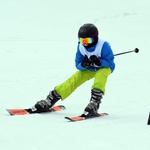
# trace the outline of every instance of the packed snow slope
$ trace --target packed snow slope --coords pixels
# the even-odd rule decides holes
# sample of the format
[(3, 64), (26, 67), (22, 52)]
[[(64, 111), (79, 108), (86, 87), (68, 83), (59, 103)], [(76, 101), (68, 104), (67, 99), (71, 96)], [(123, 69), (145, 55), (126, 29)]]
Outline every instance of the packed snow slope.
[[(150, 22), (149, 18), (150, 10), (150, 1), (148, 0), (94, 0), (91, 1), (83, 0), (14, 0), (0, 0), (0, 96), (0, 150), (27, 150), (75, 150), (79, 149), (94, 150), (150, 150), (150, 126), (147, 125), (150, 103), (150, 94), (149, 90), (150, 80), (149, 62), (150, 50), (150, 44), (149, 40), (150, 30)], [(71, 123), (64, 119), (65, 116), (81, 115), (90, 98), (90, 92), (93, 80), (88, 81), (80, 87), (69, 97), (65, 100), (57, 103), (67, 106), (65, 111), (49, 114), (40, 114), (21, 116), (11, 116), (7, 113), (6, 108), (27, 108), (32, 106), (39, 100), (44, 99), (53, 88), (68, 79), (76, 70), (74, 61), (78, 40), (77, 35), (79, 27), (85, 23), (94, 23), (99, 29), (99, 36), (103, 39), (109, 41), (115, 54), (126, 51), (132, 50), (136, 47), (140, 49), (139, 54), (131, 53), (115, 57), (116, 68), (114, 72), (109, 76), (104, 97), (99, 112), (108, 112), (110, 116), (73, 123)]]

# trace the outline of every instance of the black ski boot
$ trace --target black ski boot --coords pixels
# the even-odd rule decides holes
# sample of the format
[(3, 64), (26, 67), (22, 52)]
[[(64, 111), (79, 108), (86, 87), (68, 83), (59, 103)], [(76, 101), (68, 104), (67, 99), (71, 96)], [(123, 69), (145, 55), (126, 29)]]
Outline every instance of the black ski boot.
[(36, 111), (39, 112), (45, 112), (49, 111), (54, 104), (62, 97), (60, 96), (59, 96), (55, 90), (51, 91), (50, 92), (46, 99), (45, 100), (41, 100), (36, 103), (35, 106), (34, 105)]
[(98, 89), (92, 89), (91, 94), (91, 98), (89, 103), (85, 109), (83, 114), (81, 115), (84, 116), (94, 116), (98, 114), (99, 105), (100, 105), (103, 94), (103, 92)]

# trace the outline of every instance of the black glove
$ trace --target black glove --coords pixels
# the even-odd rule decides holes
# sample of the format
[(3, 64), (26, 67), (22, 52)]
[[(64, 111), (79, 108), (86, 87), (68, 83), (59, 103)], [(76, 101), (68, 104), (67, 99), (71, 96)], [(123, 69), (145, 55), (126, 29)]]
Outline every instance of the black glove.
[(100, 67), (101, 65), (99, 58), (95, 55), (91, 55), (93, 56), (90, 56), (90, 61), (93, 63), (91, 63), (93, 67)]
[(90, 58), (89, 60), (86, 54), (81, 64), (82, 68), (83, 67), (87, 68), (92, 65), (91, 64)]

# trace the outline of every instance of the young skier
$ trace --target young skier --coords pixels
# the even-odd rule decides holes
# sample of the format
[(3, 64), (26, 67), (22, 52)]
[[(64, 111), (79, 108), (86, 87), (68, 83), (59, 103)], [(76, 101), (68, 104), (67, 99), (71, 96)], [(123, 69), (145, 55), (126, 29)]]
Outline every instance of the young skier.
[(76, 67), (79, 70), (74, 74), (67, 80), (61, 84), (55, 87), (49, 94), (45, 100), (41, 100), (36, 103), (34, 107), (35, 110), (39, 112), (44, 112), (49, 110), (57, 101), (61, 99), (62, 100), (66, 99), (72, 92), (82, 84), (92, 78), (94, 78), (94, 82), (91, 88), (91, 96), (90, 101), (87, 106), (86, 106), (82, 115), (82, 116), (91, 115), (97, 115), (100, 103), (103, 96), (105, 92), (105, 87), (107, 79), (107, 78), (113, 71), (115, 67), (114, 58), (114, 56), (111, 48), (108, 42), (99, 38), (98, 35), (98, 31), (97, 27), (93, 24), (88, 23), (81, 26), (78, 32), (78, 38), (79, 40), (76, 55), (75, 61)]

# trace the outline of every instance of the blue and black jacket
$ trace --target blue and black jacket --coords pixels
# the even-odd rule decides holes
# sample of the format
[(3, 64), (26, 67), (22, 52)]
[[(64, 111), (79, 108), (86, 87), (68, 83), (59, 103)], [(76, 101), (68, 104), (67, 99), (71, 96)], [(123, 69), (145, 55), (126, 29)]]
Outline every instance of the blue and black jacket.
[(96, 71), (100, 69), (101, 68), (110, 68), (112, 72), (114, 71), (115, 67), (114, 59), (114, 55), (112, 50), (111, 47), (108, 42), (101, 39), (99, 39), (97, 44), (96, 45), (91, 47), (87, 49), (80, 43), (78, 45), (76, 55), (75, 61), (76, 67), (77, 69), (83, 71), (81, 70), (86, 70), (87, 68), (82, 67), (81, 64), (86, 54), (89, 59), (91, 55), (95, 55), (99, 58), (101, 66), (97, 67), (90, 66), (88, 69), (95, 72)]

